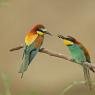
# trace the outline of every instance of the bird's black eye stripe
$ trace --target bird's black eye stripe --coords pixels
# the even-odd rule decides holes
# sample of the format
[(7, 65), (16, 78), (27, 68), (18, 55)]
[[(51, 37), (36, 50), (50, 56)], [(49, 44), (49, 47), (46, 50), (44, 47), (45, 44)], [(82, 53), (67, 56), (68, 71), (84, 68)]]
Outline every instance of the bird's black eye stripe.
[(67, 40), (71, 40), (69, 41), (75, 42), (75, 39), (71, 38), (67, 38)]
[(37, 31), (39, 31), (43, 32), (43, 30), (39, 28)]

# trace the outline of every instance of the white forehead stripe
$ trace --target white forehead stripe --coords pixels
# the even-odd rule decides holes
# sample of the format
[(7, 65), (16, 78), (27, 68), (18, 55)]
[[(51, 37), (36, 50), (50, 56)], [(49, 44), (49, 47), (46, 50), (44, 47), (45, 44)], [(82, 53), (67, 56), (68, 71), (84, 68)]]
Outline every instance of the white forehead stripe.
[(47, 31), (47, 29), (41, 28), (41, 30), (44, 31), (42, 32)]

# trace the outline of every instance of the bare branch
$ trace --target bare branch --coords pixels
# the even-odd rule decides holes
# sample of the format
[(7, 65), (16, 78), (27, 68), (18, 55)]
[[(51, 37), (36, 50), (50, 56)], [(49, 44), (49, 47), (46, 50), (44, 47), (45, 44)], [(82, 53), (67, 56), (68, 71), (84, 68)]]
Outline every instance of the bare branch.
[[(39, 52), (47, 54), (51, 56), (52, 56), (64, 59), (69, 61), (72, 62), (76, 63), (76, 61), (72, 59), (67, 57), (64, 55), (59, 53), (55, 53), (51, 51), (47, 50), (49, 49), (42, 48), (42, 50), (41, 48)], [(91, 67), (95, 69), (95, 65), (93, 64), (89, 64), (88, 62), (84, 62), (84, 64), (91, 68)]]
[(24, 45), (21, 45), (10, 49), (9, 51), (13, 52), (14, 51), (24, 48)]
[(60, 53), (56, 53), (48, 50), (49, 49), (41, 48), (39, 52), (47, 54), (51, 56), (52, 56), (64, 59), (69, 61), (74, 62), (71, 58), (68, 58), (64, 55)]
[[(60, 53), (53, 52), (45, 48), (41, 48), (39, 51), (39, 52), (47, 54), (51, 56), (61, 58), (69, 61), (72, 62), (76, 63), (76, 61), (72, 59), (67, 57), (64, 55)], [(10, 49), (11, 52), (22, 49), (23, 47), (24, 49), (24, 45), (20, 45), (20, 46)], [(91, 68), (91, 66), (94, 70), (95, 68), (95, 64), (89, 64), (88, 62), (84, 62), (84, 64)]]

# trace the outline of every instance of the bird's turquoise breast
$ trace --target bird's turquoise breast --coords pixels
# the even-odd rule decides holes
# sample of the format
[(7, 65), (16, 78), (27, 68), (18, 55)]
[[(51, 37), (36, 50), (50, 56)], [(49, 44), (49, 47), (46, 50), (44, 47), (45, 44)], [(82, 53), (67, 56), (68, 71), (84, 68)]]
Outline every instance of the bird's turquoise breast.
[(78, 45), (74, 44), (75, 45), (68, 46), (69, 49), (71, 53), (73, 59), (78, 63), (82, 63), (86, 61), (86, 58), (84, 52)]

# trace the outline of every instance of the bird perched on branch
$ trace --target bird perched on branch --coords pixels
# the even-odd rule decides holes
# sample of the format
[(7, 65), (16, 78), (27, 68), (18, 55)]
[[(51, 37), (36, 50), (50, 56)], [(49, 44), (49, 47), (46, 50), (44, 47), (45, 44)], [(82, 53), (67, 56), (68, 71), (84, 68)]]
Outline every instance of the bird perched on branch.
[(91, 67), (89, 67), (82, 63), (87, 62), (90, 64), (91, 64), (91, 61), (90, 56), (86, 48), (78, 41), (74, 38), (75, 37), (69, 36), (65, 37), (61, 35), (58, 35), (59, 38), (63, 39), (64, 43), (69, 49), (71, 53), (73, 60), (77, 63), (81, 65), (82, 65), (84, 73), (84, 76), (87, 83), (91, 91), (92, 86), (91, 83), (90, 74), (89, 70), (92, 70), (90, 71), (95, 72), (93, 68)]
[(34, 58), (38, 52), (40, 48), (43, 43), (45, 33), (46, 34), (50, 35), (52, 34), (48, 32), (44, 25), (40, 24), (38, 24), (33, 27), (32, 28), (30, 32), (28, 32), (25, 38), (25, 48), (23, 54), (23, 63), (22, 63), (20, 68), (19, 73), (22, 73), (21, 79), (22, 78), (24, 73), (27, 69), (29, 65)]

